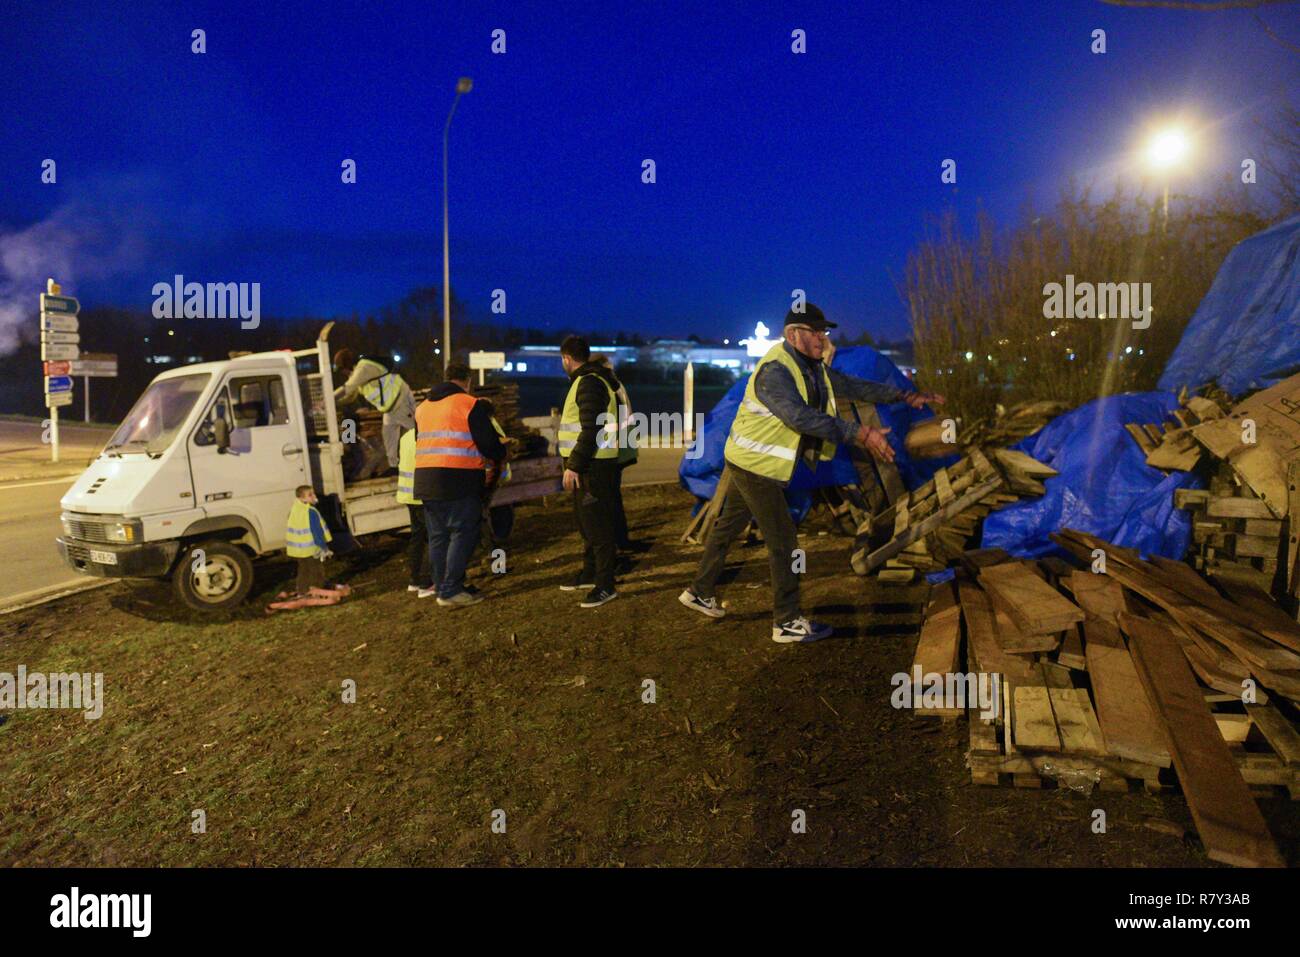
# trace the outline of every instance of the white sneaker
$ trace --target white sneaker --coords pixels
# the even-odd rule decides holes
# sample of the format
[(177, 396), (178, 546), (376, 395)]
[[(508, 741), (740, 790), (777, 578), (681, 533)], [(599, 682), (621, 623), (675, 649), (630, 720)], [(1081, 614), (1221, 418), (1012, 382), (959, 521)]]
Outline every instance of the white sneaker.
[(713, 618), (722, 618), (726, 613), (715, 597), (704, 599), (695, 595), (691, 589), (687, 588), (679, 596), (679, 601), (685, 606)]
[(799, 617), (783, 624), (773, 626), (772, 633), (772, 640), (779, 643), (804, 643), (817, 641), (829, 637), (834, 630), (831, 626), (811, 621), (805, 617)]
[(424, 589), (422, 588), (416, 588), (417, 596), (420, 599), (437, 596), (437, 587)]
[(407, 592), (420, 592), (424, 590), (419, 587), (421, 586), (413, 585), (408, 585)]
[(473, 594), (467, 591), (462, 591), (448, 598), (437, 598), (437, 605), (444, 607), (465, 607), (479, 603), (484, 600), (482, 596), (478, 594)]

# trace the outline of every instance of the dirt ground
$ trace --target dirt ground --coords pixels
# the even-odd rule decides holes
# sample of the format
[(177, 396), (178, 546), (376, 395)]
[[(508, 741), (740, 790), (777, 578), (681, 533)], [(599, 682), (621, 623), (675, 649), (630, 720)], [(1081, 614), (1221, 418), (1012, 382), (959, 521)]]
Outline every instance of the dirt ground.
[[(103, 672), (105, 714), (94, 722), (73, 711), (18, 710), (0, 715), (0, 865), (659, 865), (1210, 866), (1197, 842), (1151, 829), (1149, 818), (1193, 828), (1182, 796), (975, 787), (964, 767), (966, 722), (947, 725), (890, 706), (891, 676), (911, 665), (921, 589), (874, 590), (849, 570), (850, 542), (814, 513), (800, 533), (809, 556), (804, 608), (837, 628), (834, 638), (808, 647), (772, 643), (765, 550), (758, 544), (733, 551), (739, 574), (722, 590), (731, 614), (720, 622), (690, 613), (676, 602), (699, 552), (677, 544), (691, 500), (675, 486), (630, 489), (627, 498), (634, 536), (655, 542), (621, 577), (617, 601), (591, 612), (556, 587), (578, 569), (578, 543), (566, 501), (521, 508), (504, 575), (474, 574), (489, 601), (454, 612), (407, 593), (400, 541), (386, 539), (344, 573), (357, 591), (343, 606), (266, 616), (263, 605), (292, 574), (285, 561), (260, 566), (254, 602), (229, 619), (205, 622), (184, 611), (165, 584), (122, 583), (0, 618), (0, 670)], [(1296, 864), (1300, 832), (1297, 804), (1270, 798), (1260, 805), (1290, 864)], [(1106, 810), (1106, 833), (1092, 832), (1095, 808)], [(346, 679), (356, 681), (356, 704), (341, 700)], [(206, 815), (206, 833), (192, 833), (195, 809)], [(791, 828), (799, 810), (806, 814), (806, 833)]]

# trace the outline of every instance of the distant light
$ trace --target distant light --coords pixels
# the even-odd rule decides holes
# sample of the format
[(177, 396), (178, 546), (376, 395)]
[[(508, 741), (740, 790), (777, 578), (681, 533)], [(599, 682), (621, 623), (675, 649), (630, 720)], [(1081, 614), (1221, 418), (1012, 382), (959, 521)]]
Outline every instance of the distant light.
[(1146, 162), (1155, 169), (1165, 169), (1182, 161), (1190, 151), (1190, 141), (1185, 131), (1176, 127), (1171, 127), (1159, 131), (1153, 135), (1147, 144), (1145, 151)]
[(395, 363), (401, 363), (402, 359), (401, 355), (397, 353), (394, 353), (394, 359)]
[(527, 363), (523, 361), (519, 361), (516, 367), (518, 372), (526, 372), (528, 368)]
[(174, 331), (172, 330), (168, 330), (168, 335), (170, 336), (174, 336)]
[(1133, 350), (1131, 346), (1129, 346), (1125, 348), (1125, 353), (1127, 354), (1131, 354)]
[(729, 345), (729, 340), (728, 338), (724, 338), (724, 345)]
[(1058, 334), (1056, 330), (1052, 330), (1050, 334), (1053, 338), (1054, 337)]
[(441, 349), (436, 347), (435, 352), (436, 356), (441, 354)]
[(965, 359), (968, 361), (972, 361), (974, 353), (968, 350), (965, 354)]

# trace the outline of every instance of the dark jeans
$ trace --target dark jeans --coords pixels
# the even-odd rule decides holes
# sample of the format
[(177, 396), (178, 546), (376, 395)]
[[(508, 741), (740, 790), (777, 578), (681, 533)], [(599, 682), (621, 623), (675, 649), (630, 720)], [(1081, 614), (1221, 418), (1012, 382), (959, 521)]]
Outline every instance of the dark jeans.
[(615, 539), (617, 547), (626, 548), (631, 544), (621, 488), (624, 472), (628, 466), (620, 466), (617, 471), (617, 476), (614, 489), (616, 503), (615, 518)]
[(307, 595), (312, 587), (323, 588), (326, 581), (325, 563), (314, 557), (297, 559), (297, 569), (296, 592), (301, 595)]
[(616, 536), (620, 500), (618, 486), (620, 475), (616, 460), (594, 460), (581, 477), (581, 485), (573, 494), (575, 519), (584, 540), (584, 554), (582, 581), (590, 581), (599, 589), (613, 591), (615, 586)]
[(481, 495), (475, 495), (447, 501), (423, 500), (428, 540), (429, 563), (438, 598), (449, 598), (465, 590), (464, 577), (470, 559), (479, 541), (481, 518)]
[(434, 583), (431, 572), (427, 529), (423, 506), (408, 505), (410, 528), (410, 535), (407, 552), (407, 564), (409, 575), (409, 584), (425, 589), (432, 587)]
[(774, 598), (774, 622), (780, 625), (800, 616), (799, 577), (792, 569), (794, 559), (793, 552), (798, 546), (796, 527), (785, 500), (782, 486), (774, 480), (728, 465), (731, 485), (716, 522), (708, 536), (692, 590), (700, 598), (715, 598), (716, 583), (724, 568), (727, 551), (752, 518), (756, 521), (768, 549)]

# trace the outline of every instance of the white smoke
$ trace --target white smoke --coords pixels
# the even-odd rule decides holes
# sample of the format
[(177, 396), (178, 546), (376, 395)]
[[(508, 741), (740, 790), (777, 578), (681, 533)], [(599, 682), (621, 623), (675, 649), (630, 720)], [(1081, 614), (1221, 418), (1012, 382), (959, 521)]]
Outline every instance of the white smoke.
[(44, 220), (18, 231), (6, 231), (0, 226), (0, 357), (14, 352), (24, 340), (32, 341), (38, 338), (39, 294), (45, 290), (47, 278), (53, 278), (63, 286), (64, 293), (75, 295), (77, 283), (104, 278), (130, 270), (140, 261), (143, 243), (139, 240), (137, 225), (131, 222), (127, 213), (114, 214), (78, 203), (71, 203), (61, 207)]

